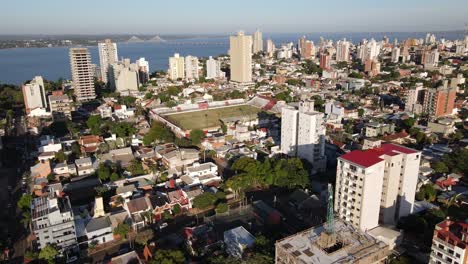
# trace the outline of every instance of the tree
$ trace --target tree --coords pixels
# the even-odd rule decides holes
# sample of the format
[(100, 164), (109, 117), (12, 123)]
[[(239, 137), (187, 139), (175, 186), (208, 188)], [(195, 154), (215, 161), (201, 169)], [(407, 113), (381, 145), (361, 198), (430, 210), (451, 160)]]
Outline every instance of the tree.
[(204, 193), (195, 197), (193, 201), (193, 205), (195, 208), (204, 209), (205, 209), (215, 204), (217, 200), (216, 196), (213, 193), (207, 192)]
[(179, 204), (175, 204), (173, 208), (172, 209), (173, 214), (175, 215), (179, 215), (181, 212), (181, 208)]
[(126, 122), (119, 122), (121, 123), (114, 124), (111, 127), (111, 131), (119, 137), (127, 137), (135, 134), (136, 132), (136, 130), (130, 123)]
[(190, 133), (190, 139), (194, 145), (199, 145), (204, 137), (205, 136), (203, 131), (199, 129), (192, 129)]
[(441, 161), (437, 161), (439, 162), (432, 163), (432, 170), (433, 168), (435, 172), (443, 174), (441, 173), (448, 173), (449, 171), (449, 169), (445, 163)]
[(228, 210), (228, 205), (225, 203), (219, 203), (216, 208), (215, 210), (217, 214), (222, 214), (227, 212)]
[(54, 182), (56, 179), (56, 177), (54, 173), (50, 173), (47, 177), (48, 182), (51, 183), (49, 182)]
[(127, 234), (129, 233), (131, 228), (130, 227), (128, 224), (124, 223), (120, 223), (114, 230), (113, 232), (115, 235), (119, 235), (124, 238), (126, 238)]
[(23, 194), (20, 199), (19, 199), (17, 203), (17, 207), (23, 211), (29, 211), (30, 209), (31, 204), (32, 200), (32, 196), (29, 194)]
[(145, 173), (144, 169), (143, 168), (142, 164), (139, 160), (135, 159), (131, 161), (131, 165), (128, 167), (128, 171), (133, 175), (131, 176), (141, 175)]
[(173, 142), (174, 138), (174, 134), (166, 127), (161, 123), (159, 122), (153, 122), (152, 126), (148, 132), (143, 138), (143, 141), (144, 145), (148, 146), (154, 143), (154, 142), (158, 143), (162, 143)]
[(104, 163), (100, 163), (97, 172), (98, 177), (103, 181), (107, 181), (110, 177), (111, 176), (111, 172), (109, 168)]
[(119, 180), (121, 177), (118, 173), (114, 172), (112, 172), (112, 174), (110, 176), (110, 181), (114, 182), (115, 181)]
[(61, 163), (67, 160), (67, 155), (63, 152), (65, 151), (61, 150), (55, 153), (55, 157), (54, 157), (56, 162), (59, 163)]
[(71, 150), (73, 155), (73, 158), (76, 159), (81, 157), (81, 149), (80, 145), (76, 142), (73, 142), (71, 146)]
[(102, 119), (100, 115), (91, 115), (86, 122), (87, 126), (91, 131), (92, 134), (95, 135), (99, 135), (101, 131), (100, 132), (100, 128), (102, 121)]
[(154, 259), (149, 263), (153, 264), (181, 264), (185, 263), (185, 257), (183, 252), (179, 250), (166, 250), (160, 249), (162, 250), (157, 250), (155, 253)]
[(359, 108), (358, 111), (358, 116), (361, 117), (364, 115), (365, 110), (363, 108)]
[(47, 262), (51, 264), (55, 262), (54, 261), (55, 257), (59, 254), (58, 250), (53, 246), (52, 245), (48, 245), (41, 249), (41, 250), (39, 254), (39, 258), (42, 259), (46, 260)]
[(136, 234), (135, 241), (137, 243), (141, 245), (146, 245), (148, 241), (154, 237), (153, 231), (150, 229), (146, 229), (148, 230), (140, 231)]
[(404, 120), (403, 119), (402, 123), (403, 129), (404, 127), (407, 131), (414, 126), (415, 122), (416, 121), (412, 118), (408, 118)]
[(416, 195), (416, 198), (421, 201), (422, 200), (426, 200), (430, 202), (434, 201), (436, 197), (437, 193), (432, 184), (426, 184), (422, 186), (421, 187), (419, 191)]

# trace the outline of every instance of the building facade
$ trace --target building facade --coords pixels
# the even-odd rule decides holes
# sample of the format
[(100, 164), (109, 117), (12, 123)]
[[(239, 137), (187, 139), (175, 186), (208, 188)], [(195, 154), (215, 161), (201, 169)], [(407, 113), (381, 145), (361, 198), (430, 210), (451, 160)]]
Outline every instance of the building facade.
[(447, 115), (451, 115), (453, 111), (456, 97), (456, 89), (444, 87), (428, 89), (424, 92), (423, 112), (432, 116), (439, 117)]
[(40, 108), (45, 109), (47, 108), (47, 104), (45, 91), (43, 79), (41, 76), (36, 76), (28, 83), (22, 85), (22, 90), (26, 113), (29, 114), (33, 109)]
[(417, 183), (421, 153), (412, 149), (393, 144), (384, 144), (377, 147), (363, 151), (358, 150), (347, 153), (338, 158), (335, 199), (335, 209), (337, 216), (351, 223), (356, 227), (364, 231), (376, 227), (379, 223), (395, 225), (399, 218), (412, 214)]
[(112, 42), (110, 39), (106, 39), (104, 42), (98, 43), (98, 49), (99, 53), (100, 63), (101, 78), (104, 83), (108, 83), (108, 74), (109, 68), (110, 66), (118, 61), (118, 59), (117, 44)]
[(230, 36), (230, 61), (231, 81), (242, 83), (248, 83), (252, 82), (252, 37), (248, 35), (245, 35), (243, 31), (241, 31), (235, 36)]
[(169, 58), (169, 77), (171, 80), (184, 79), (185, 77), (185, 64), (184, 57), (182, 57), (177, 53), (175, 53), (174, 56)]
[(74, 91), (77, 101), (87, 101), (92, 100), (96, 98), (94, 83), (94, 73), (92, 68), (90, 51), (86, 48), (71, 48), (69, 53), (70, 59), (72, 78)]
[(217, 60), (214, 59), (210, 56), (208, 60), (206, 62), (206, 78), (209, 79), (223, 78), (224, 77), (224, 73), (221, 70), (221, 63)]
[(468, 223), (457, 222), (447, 219), (435, 226), (429, 263), (432, 264), (464, 264), (468, 263)]
[(281, 149), (283, 153), (292, 156), (297, 156), (310, 162), (313, 166), (313, 173), (324, 170), (326, 165), (325, 146), (325, 137), (324, 114), (314, 110), (314, 104), (311, 100), (306, 102), (301, 102), (298, 108), (290, 107), (286, 107), (282, 109), (281, 142)]
[(349, 61), (350, 51), (349, 53), (350, 47), (350, 42), (349, 42), (345, 39), (343, 40), (339, 40), (337, 43), (336, 61), (339, 62), (347, 62)]
[(261, 32), (258, 30), (254, 33), (253, 38), (253, 53), (255, 54), (263, 51), (263, 41), (262, 32)]
[(143, 58), (139, 58), (136, 62), (138, 69), (139, 82), (142, 84), (146, 84), (149, 80), (150, 76), (150, 73), (149, 62), (145, 60), (145, 58), (141, 57)]
[(60, 91), (53, 91), (51, 96), (50, 94), (49, 96), (49, 100), (50, 110), (52, 114), (52, 116), (55, 121), (60, 120), (64, 120), (68, 119), (71, 120), (71, 112), (74, 110), (72, 98), (71, 100), (68, 95), (62, 93), (64, 92)]
[(73, 245), (77, 242), (73, 213), (68, 196), (59, 197), (52, 193), (51, 196), (46, 196), (33, 199), (31, 206), (32, 231), (36, 237), (39, 248), (43, 248), (48, 244), (54, 244), (63, 249)]
[(118, 92), (131, 91), (138, 91), (139, 83), (139, 67), (134, 63), (130, 63), (130, 59), (127, 58), (120, 62), (115, 63), (111, 65), (111, 69), (109, 71), (109, 79), (111, 86), (114, 90)]
[(199, 75), (198, 66), (199, 62), (198, 58), (194, 56), (189, 55), (185, 57), (185, 79), (188, 80), (197, 80), (199, 79)]

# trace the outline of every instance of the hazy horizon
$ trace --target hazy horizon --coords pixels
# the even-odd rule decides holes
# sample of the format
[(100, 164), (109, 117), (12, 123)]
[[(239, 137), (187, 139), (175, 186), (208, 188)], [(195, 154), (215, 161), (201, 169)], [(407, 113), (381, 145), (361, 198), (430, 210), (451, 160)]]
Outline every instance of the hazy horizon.
[(211, 0), (170, 2), (164, 1), (140, 1), (136, 3), (122, 0), (104, 0), (100, 1), (82, 0), (80, 2), (15, 0), (2, 3), (2, 16), (0, 16), (0, 35), (29, 35), (33, 34), (54, 35), (81, 34), (85, 35), (122, 34), (230, 34), (241, 29), (251, 32), (258, 28), (263, 32), (276, 33), (301, 32), (313, 33), (328, 32), (429, 32), (461, 30), (467, 21), (468, 1), (456, 0), (447, 1), (423, 0), (403, 1), (405, 0), (383, 1), (368, 0), (354, 1), (339, 0), (330, 2), (303, 0), (297, 0), (292, 4), (279, 1), (258, 0), (254, 1), (240, 0), (228, 2)]

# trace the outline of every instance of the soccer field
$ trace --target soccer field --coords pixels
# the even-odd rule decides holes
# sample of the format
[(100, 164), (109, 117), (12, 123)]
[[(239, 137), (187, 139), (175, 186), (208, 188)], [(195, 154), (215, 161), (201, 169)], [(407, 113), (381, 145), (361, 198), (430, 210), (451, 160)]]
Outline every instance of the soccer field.
[(203, 129), (216, 127), (221, 125), (220, 119), (232, 117), (242, 117), (246, 118), (251, 119), (257, 118), (257, 113), (262, 111), (261, 109), (248, 105), (240, 105), (238, 106), (232, 106), (228, 107), (191, 112), (184, 113), (170, 114), (165, 116), (169, 121), (185, 130), (199, 129)]

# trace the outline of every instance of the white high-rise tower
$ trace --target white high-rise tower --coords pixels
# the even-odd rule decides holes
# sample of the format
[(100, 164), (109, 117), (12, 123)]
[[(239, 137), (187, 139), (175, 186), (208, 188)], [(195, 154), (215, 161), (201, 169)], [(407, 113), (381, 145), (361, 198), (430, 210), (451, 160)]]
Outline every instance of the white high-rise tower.
[(108, 82), (109, 75), (108, 77), (109, 66), (117, 62), (118, 60), (117, 44), (112, 42), (110, 39), (106, 39), (104, 42), (98, 43), (98, 46), (100, 62), (101, 77), (103, 82), (106, 83)]
[(258, 30), (254, 33), (253, 38), (253, 53), (255, 54), (259, 52), (263, 51), (263, 43), (262, 32), (261, 32)]

